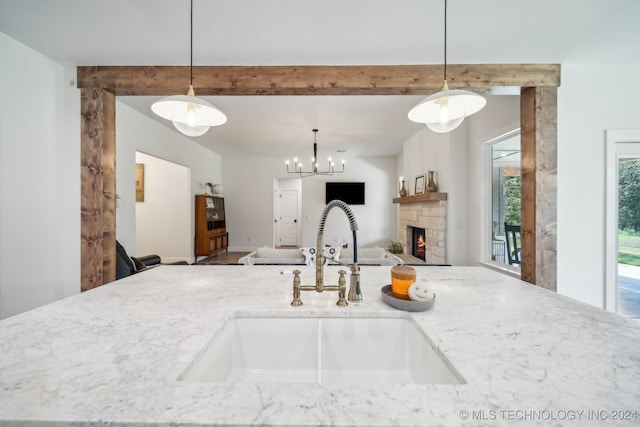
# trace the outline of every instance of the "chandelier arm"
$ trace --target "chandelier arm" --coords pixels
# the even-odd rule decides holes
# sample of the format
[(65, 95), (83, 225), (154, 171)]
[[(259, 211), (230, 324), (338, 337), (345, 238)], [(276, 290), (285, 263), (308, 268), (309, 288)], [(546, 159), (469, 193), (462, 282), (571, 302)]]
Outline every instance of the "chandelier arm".
[(336, 171), (330, 159), (329, 162), (329, 167), (327, 171), (320, 171), (318, 164), (319, 164), (317, 156), (317, 135), (318, 129), (313, 129), (314, 135), (313, 153), (313, 157), (312, 166), (310, 171), (303, 171), (301, 165), (299, 165), (297, 159), (294, 159), (294, 163), (293, 170), (289, 170), (289, 161), (286, 162), (286, 169), (287, 173), (291, 173), (299, 175), (302, 178), (320, 175), (326, 175), (331, 176), (335, 174), (343, 173), (345, 169), (344, 159), (342, 162), (342, 171)]

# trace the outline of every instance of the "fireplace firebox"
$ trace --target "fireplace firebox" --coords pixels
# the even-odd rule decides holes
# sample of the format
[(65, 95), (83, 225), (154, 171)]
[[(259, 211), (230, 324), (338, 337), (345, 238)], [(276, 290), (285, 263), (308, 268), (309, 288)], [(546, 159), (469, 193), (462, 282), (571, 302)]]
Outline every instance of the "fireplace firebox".
[[(394, 200), (399, 200), (398, 239), (405, 243), (405, 255), (417, 257), (416, 262), (423, 260), (427, 264), (438, 265), (447, 264), (446, 253), (447, 213), (447, 193), (429, 193)], [(424, 259), (421, 254), (417, 256), (413, 255), (414, 245), (418, 238), (412, 231), (411, 227), (417, 227), (423, 229), (424, 249)], [(415, 196), (416, 200), (407, 201), (403, 199), (411, 199)], [(423, 248), (416, 248), (421, 253)]]
[(410, 227), (411, 231), (411, 246), (412, 248), (411, 255), (424, 261), (426, 260), (426, 246), (425, 229), (417, 227)]

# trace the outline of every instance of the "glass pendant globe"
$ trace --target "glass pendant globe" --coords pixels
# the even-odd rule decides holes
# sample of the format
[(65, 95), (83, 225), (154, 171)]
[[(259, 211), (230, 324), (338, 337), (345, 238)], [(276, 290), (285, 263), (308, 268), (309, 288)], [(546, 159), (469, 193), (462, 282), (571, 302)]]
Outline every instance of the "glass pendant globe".
[(210, 126), (203, 125), (201, 126), (194, 126), (182, 123), (176, 121), (172, 121), (175, 128), (181, 133), (187, 136), (195, 137), (203, 135), (209, 130)]
[(446, 133), (451, 131), (455, 129), (460, 126), (464, 119), (464, 117), (458, 117), (460, 118), (445, 121), (433, 122), (426, 122), (425, 124), (428, 128), (434, 132), (439, 133)]

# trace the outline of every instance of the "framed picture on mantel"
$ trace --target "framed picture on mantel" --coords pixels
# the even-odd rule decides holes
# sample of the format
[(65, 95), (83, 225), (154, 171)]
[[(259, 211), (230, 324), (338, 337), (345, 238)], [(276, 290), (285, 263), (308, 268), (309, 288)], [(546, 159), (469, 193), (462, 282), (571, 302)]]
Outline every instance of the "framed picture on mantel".
[(420, 175), (416, 176), (415, 181), (414, 194), (423, 194), (424, 192), (424, 173)]

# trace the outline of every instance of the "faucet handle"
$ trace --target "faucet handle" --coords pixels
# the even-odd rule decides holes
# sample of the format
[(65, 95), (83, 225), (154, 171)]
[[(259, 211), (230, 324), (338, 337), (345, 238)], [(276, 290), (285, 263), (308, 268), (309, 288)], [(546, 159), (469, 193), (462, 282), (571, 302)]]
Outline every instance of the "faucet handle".
[(348, 304), (345, 298), (346, 290), (346, 277), (345, 279), (346, 271), (344, 270), (339, 270), (338, 291), (339, 299), (336, 305), (343, 307), (348, 306)]
[(293, 299), (291, 303), (292, 306), (302, 306), (302, 302), (300, 298), (301, 286), (301, 282), (300, 275), (301, 271), (296, 269), (297, 270), (293, 270), (294, 277), (293, 280)]

